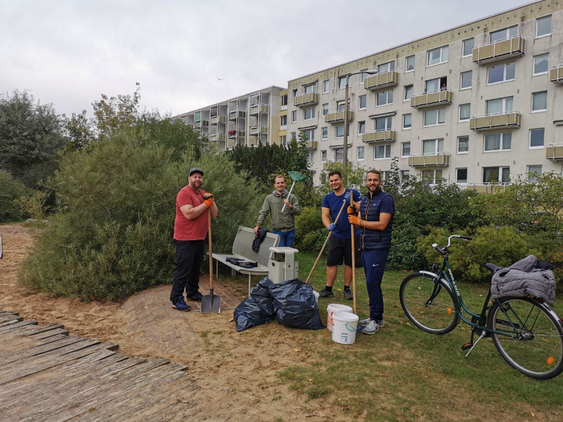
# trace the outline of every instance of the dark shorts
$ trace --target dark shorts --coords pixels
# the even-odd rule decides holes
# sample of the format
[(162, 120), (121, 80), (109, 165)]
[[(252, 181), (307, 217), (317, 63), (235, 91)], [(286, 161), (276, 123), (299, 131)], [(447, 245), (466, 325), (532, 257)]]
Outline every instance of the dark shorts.
[[(342, 239), (332, 235), (330, 235), (327, 262), (327, 266), (335, 266), (342, 265), (343, 261), (348, 266), (352, 266), (351, 243), (351, 239)], [(362, 268), (361, 253), (360, 236), (355, 236), (355, 268)]]

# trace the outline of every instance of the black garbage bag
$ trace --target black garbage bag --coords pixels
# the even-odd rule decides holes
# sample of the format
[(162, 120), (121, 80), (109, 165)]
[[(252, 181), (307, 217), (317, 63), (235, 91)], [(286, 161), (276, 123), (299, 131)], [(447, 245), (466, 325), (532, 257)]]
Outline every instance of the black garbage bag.
[(267, 323), (274, 320), (274, 308), (269, 289), (275, 284), (265, 276), (251, 291), (250, 296), (238, 305), (234, 312), (234, 318), (236, 322), (236, 328), (238, 332), (260, 325)]
[(292, 328), (317, 330), (324, 328), (321, 319), (317, 302), (311, 286), (298, 279), (292, 279), (279, 284), (275, 284), (269, 289), (273, 300), (276, 321), (285, 326)]

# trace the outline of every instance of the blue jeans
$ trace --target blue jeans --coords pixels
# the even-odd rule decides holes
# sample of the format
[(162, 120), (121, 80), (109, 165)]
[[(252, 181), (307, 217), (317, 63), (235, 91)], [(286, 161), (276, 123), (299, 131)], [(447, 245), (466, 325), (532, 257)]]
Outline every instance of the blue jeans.
[(362, 250), (362, 262), (366, 278), (367, 288), (369, 297), (370, 319), (375, 320), (383, 319), (384, 306), (381, 285), (387, 259), (389, 254), (389, 250)]
[(280, 237), (280, 242), (278, 246), (281, 247), (293, 247), (293, 245), (295, 237), (296, 230), (295, 229), (287, 232), (282, 232), (274, 229), (272, 233), (279, 235)]

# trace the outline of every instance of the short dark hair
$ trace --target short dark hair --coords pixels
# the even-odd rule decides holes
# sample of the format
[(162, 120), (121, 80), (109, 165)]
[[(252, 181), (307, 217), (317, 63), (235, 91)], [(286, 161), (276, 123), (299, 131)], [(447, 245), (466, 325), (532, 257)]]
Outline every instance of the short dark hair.
[(381, 181), (381, 172), (379, 170), (371, 169), (369, 170), (368, 170), (366, 174), (366, 178), (369, 173), (373, 173), (378, 175)]
[(329, 178), (334, 175), (338, 175), (340, 179), (341, 178), (342, 180), (342, 176), (341, 172), (337, 170), (332, 170), (334, 171), (329, 172), (328, 176)]

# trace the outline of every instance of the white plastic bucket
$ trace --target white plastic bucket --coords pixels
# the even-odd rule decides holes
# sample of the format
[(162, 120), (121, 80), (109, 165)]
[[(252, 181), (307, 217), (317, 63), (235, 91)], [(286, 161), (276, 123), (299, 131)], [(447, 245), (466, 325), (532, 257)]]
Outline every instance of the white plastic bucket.
[(333, 316), (338, 313), (341, 312), (348, 312), (352, 314), (353, 310), (350, 306), (338, 304), (329, 304), (327, 307), (327, 327), (329, 331), (332, 331), (333, 325)]
[(342, 344), (352, 344), (355, 342), (357, 326), (358, 325), (359, 317), (351, 312), (339, 312), (333, 316), (332, 341)]

